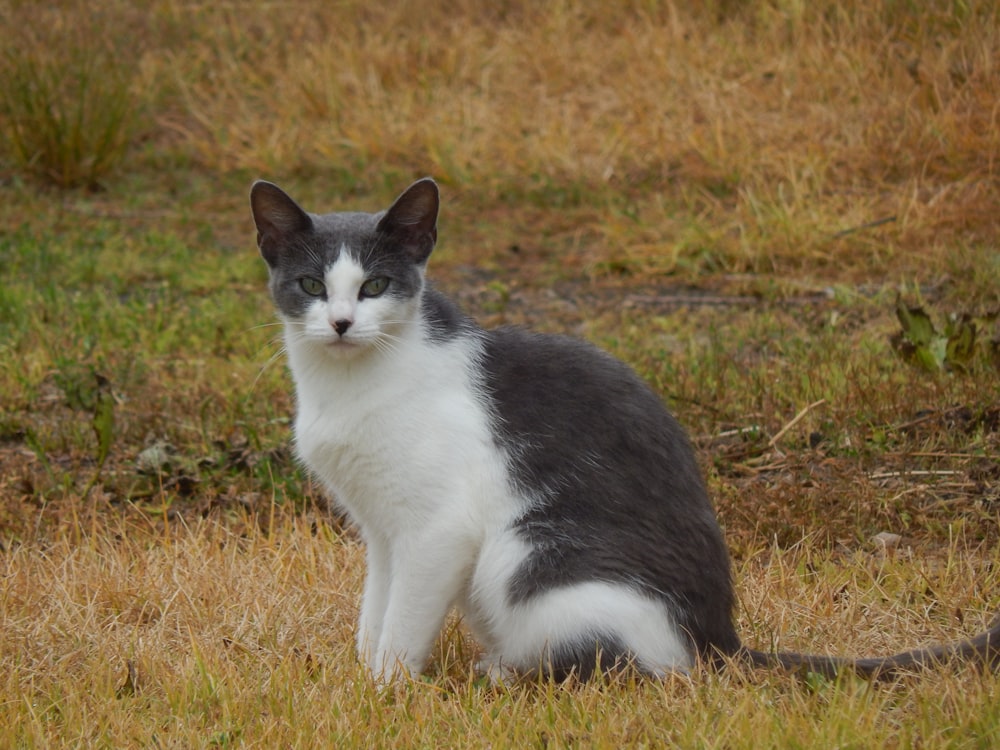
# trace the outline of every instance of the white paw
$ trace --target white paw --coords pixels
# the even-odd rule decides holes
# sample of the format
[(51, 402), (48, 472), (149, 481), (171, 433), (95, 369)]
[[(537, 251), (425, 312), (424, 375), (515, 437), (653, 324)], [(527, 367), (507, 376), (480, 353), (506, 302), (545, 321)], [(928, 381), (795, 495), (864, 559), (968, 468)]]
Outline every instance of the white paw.
[(518, 674), (513, 668), (503, 664), (500, 659), (485, 658), (476, 663), (475, 668), (476, 672), (488, 678), (491, 684), (497, 685), (514, 680)]
[(375, 683), (380, 687), (384, 687), (405, 682), (419, 672), (413, 669), (398, 657), (387, 653), (381, 653), (369, 665)]

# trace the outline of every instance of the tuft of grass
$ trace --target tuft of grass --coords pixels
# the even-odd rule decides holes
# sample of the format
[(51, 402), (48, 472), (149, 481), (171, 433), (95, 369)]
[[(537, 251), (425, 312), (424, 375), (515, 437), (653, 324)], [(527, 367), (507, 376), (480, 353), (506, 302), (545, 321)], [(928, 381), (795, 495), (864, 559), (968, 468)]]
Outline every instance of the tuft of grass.
[(4, 32), (0, 33), (0, 76), (5, 81), (0, 91), (0, 113), (8, 154), (22, 170), (61, 187), (95, 187), (122, 162), (139, 127), (141, 95), (137, 85), (135, 42), (117, 22), (125, 5), (109, 5), (95, 12), (89, 4), (68, 2), (44, 8), (23, 4), (2, 11)]

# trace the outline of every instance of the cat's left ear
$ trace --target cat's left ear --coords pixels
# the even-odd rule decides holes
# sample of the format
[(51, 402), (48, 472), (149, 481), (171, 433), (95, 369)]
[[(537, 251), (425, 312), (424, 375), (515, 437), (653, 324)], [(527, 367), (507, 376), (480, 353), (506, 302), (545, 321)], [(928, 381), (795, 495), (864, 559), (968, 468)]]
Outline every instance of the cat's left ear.
[(436, 184), (432, 178), (423, 178), (409, 186), (395, 201), (378, 223), (377, 230), (388, 235), (417, 263), (424, 263), (435, 246), (437, 236), (436, 224), (439, 207), (439, 192)]

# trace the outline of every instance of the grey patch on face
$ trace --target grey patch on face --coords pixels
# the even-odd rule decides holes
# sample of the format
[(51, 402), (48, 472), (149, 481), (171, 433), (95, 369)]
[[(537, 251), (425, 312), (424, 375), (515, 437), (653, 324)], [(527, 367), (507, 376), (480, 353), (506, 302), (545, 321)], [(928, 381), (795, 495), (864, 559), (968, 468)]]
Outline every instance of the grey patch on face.
[(328, 270), (339, 258), (343, 248), (353, 244), (366, 241), (367, 233), (374, 225), (369, 214), (346, 214), (310, 215), (313, 221), (312, 229), (279, 239), (276, 247), (270, 250), (268, 264), (270, 274), (269, 289), (276, 305), (284, 317), (291, 319), (301, 319), (309, 308), (316, 302), (317, 297), (307, 294), (301, 287), (301, 279), (308, 277), (322, 280)]
[(391, 239), (380, 234), (376, 229), (381, 214), (355, 212), (312, 215), (313, 223), (312, 230), (287, 239), (275, 255), (278, 259), (269, 265), (271, 275), (269, 285), (273, 299), (283, 315), (291, 319), (301, 319), (317, 299), (303, 291), (300, 282), (303, 277), (312, 277), (322, 280), (329, 269), (340, 257), (341, 252), (347, 252), (362, 266), (368, 278), (383, 276), (391, 280), (385, 294), (404, 299), (419, 295), (423, 287), (422, 269), (404, 253), (394, 251)]
[[(348, 246), (352, 255), (364, 269), (367, 278), (385, 277), (391, 280), (385, 294), (402, 299), (407, 299), (419, 296), (424, 288), (423, 266), (414, 262), (410, 256), (395, 244), (394, 238), (380, 233), (373, 226), (372, 230), (361, 242)], [(377, 221), (381, 214), (376, 214), (372, 217)]]
[(301, 286), (301, 279), (308, 277), (322, 280), (327, 270), (339, 258), (340, 251), (328, 247), (317, 241), (315, 237), (305, 236), (296, 238), (285, 247), (277, 262), (269, 267), (270, 273), (269, 288), (273, 299), (278, 309), (284, 317), (294, 320), (301, 319), (309, 308), (316, 302), (317, 298), (306, 293)]
[(730, 618), (734, 602), (728, 554), (686, 435), (654, 394), (628, 366), (583, 341), (510, 329), (499, 329), (485, 333), (483, 359), (484, 387), (495, 408), (494, 433), (511, 460), (512, 479), (525, 494), (538, 499), (513, 525), (532, 550), (510, 581), (508, 595), (513, 604), (557, 588), (589, 581), (617, 581), (667, 603), (697, 651), (731, 653), (740, 646)]

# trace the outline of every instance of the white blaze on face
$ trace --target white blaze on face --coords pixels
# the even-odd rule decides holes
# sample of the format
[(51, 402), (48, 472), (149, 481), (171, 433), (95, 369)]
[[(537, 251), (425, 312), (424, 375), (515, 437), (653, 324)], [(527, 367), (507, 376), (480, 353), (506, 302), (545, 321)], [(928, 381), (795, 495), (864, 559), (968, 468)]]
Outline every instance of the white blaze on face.
[(342, 247), (339, 258), (327, 271), (324, 279), (327, 291), (327, 314), (329, 325), (333, 328), (338, 321), (346, 321), (353, 324), (357, 321), (359, 302), (359, 290), (366, 277), (363, 267), (347, 252), (346, 247)]

